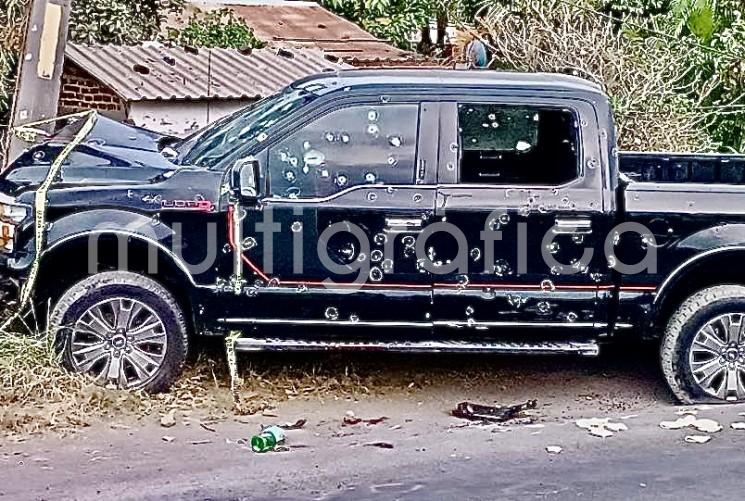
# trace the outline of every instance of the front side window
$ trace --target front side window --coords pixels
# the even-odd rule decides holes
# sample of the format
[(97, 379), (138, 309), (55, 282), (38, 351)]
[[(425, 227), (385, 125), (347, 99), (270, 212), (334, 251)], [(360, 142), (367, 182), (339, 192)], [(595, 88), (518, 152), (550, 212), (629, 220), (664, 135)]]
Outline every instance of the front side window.
[(356, 105), (333, 111), (311, 122), (270, 148), (268, 156), (268, 168), (272, 195), (285, 198), (301, 198), (324, 197), (353, 186), (365, 184), (412, 184), (414, 179), (419, 106), (415, 104), (381, 104), (377, 105)]
[(578, 149), (578, 126), (574, 113), (567, 109), (552, 108), (536, 106), (514, 106), (494, 104), (462, 104), (458, 105), (460, 153), (460, 183), (507, 185), (559, 185), (577, 178), (579, 174)]

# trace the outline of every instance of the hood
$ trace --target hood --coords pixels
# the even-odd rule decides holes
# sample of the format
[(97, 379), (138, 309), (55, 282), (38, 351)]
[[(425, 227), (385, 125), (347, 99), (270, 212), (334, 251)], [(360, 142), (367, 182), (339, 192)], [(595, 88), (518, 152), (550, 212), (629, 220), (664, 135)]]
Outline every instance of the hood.
[[(157, 179), (178, 167), (160, 153), (161, 143), (170, 137), (145, 129), (126, 124), (98, 115), (93, 128), (86, 138), (70, 154), (60, 169), (60, 178), (55, 184), (64, 186), (128, 184), (137, 184)], [(43, 142), (30, 147), (0, 175), (0, 190), (7, 193), (14, 193), (35, 187), (44, 180), (52, 163), (64, 146), (72, 139), (85, 121), (79, 120), (63, 128)]]

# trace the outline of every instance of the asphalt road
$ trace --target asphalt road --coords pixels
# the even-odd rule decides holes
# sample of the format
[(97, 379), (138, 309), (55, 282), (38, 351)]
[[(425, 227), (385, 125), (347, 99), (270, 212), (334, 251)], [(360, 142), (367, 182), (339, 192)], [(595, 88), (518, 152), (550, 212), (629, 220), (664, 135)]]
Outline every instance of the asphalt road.
[[(176, 427), (162, 428), (156, 415), (136, 420), (117, 415), (68, 437), (36, 436), (21, 441), (4, 440), (0, 446), (0, 499), (480, 499), (742, 499), (745, 464), (745, 431), (730, 429), (731, 422), (745, 421), (745, 406), (716, 406), (699, 410), (698, 417), (715, 419), (725, 428), (704, 444), (685, 443), (684, 436), (703, 434), (695, 430), (661, 430), (660, 421), (677, 419), (682, 408), (672, 405), (655, 371), (638, 372), (635, 363), (621, 364), (563, 359), (540, 369), (519, 362), (500, 368), (500, 376), (507, 389), (492, 390), (468, 382), (444, 380), (430, 386), (360, 399), (297, 399), (278, 406), (275, 416), (234, 417), (202, 427), (196, 413), (178, 413)], [(448, 414), (458, 396), (489, 403), (502, 398), (513, 402), (528, 389), (540, 400), (533, 424), (513, 423), (497, 426), (463, 425), (467, 423)], [(307, 418), (305, 428), (287, 432), (287, 451), (255, 455), (244, 441), (262, 425), (292, 421)], [(575, 424), (582, 417), (608, 417), (629, 427), (606, 439), (592, 436)], [(363, 418), (387, 416), (380, 424), (344, 426), (341, 421), (348, 410)], [(548, 454), (546, 446), (561, 446), (561, 454)], [(369, 445), (384, 442), (393, 448)]]

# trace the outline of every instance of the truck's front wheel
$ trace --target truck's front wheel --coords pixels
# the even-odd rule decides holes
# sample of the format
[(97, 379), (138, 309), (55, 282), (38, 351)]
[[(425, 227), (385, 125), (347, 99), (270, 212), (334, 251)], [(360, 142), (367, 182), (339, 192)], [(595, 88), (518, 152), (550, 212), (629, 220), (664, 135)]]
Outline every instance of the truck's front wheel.
[(701, 290), (687, 299), (670, 318), (661, 347), (662, 368), (668, 383), (676, 397), (684, 403), (709, 402), (745, 402), (745, 287), (737, 285), (722, 285)]
[(68, 369), (91, 375), (100, 384), (115, 384), (118, 388), (137, 389), (158, 392), (167, 390), (182, 370), (186, 357), (188, 344), (187, 331), (182, 312), (172, 295), (159, 283), (145, 276), (125, 271), (111, 271), (90, 276), (74, 285), (63, 294), (53, 309), (50, 319), (50, 326), (56, 337), (63, 363)]

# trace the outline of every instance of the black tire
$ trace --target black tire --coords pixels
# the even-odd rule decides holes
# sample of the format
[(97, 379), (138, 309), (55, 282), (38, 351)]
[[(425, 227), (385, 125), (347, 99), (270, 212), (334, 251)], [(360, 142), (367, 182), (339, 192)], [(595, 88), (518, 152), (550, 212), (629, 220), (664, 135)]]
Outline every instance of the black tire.
[(694, 344), (694, 339), (699, 331), (710, 321), (722, 315), (745, 313), (745, 287), (738, 285), (720, 285), (701, 290), (685, 300), (670, 318), (661, 344), (661, 363), (663, 372), (668, 384), (676, 398), (685, 404), (702, 403), (742, 403), (745, 399), (722, 399), (710, 394), (697, 382), (689, 362), (689, 355)]
[[(145, 314), (155, 314), (162, 323), (158, 325), (159, 334), (165, 341), (162, 351), (158, 351), (159, 365), (150, 366), (152, 374), (148, 374), (141, 382), (135, 381), (127, 386), (130, 389), (141, 389), (154, 393), (167, 391), (181, 373), (187, 356), (188, 346), (188, 332), (182, 311), (171, 293), (159, 283), (148, 277), (127, 271), (109, 271), (96, 274), (79, 281), (67, 290), (59, 299), (52, 311), (49, 324), (50, 332), (54, 333), (62, 363), (67, 368), (74, 371), (80, 371), (74, 358), (70, 341), (75, 323), (93, 306), (104, 303), (108, 300), (117, 301), (122, 300), (132, 308), (133, 301), (144, 307)], [(123, 353), (127, 349), (136, 351), (127, 332), (127, 347), (117, 351)], [(128, 363), (129, 374), (136, 376), (133, 363)], [(124, 368), (126, 362), (119, 362)], [(109, 382), (102, 379), (99, 383)], [(111, 341), (105, 341), (110, 347)], [(117, 381), (119, 387), (124, 385)]]

